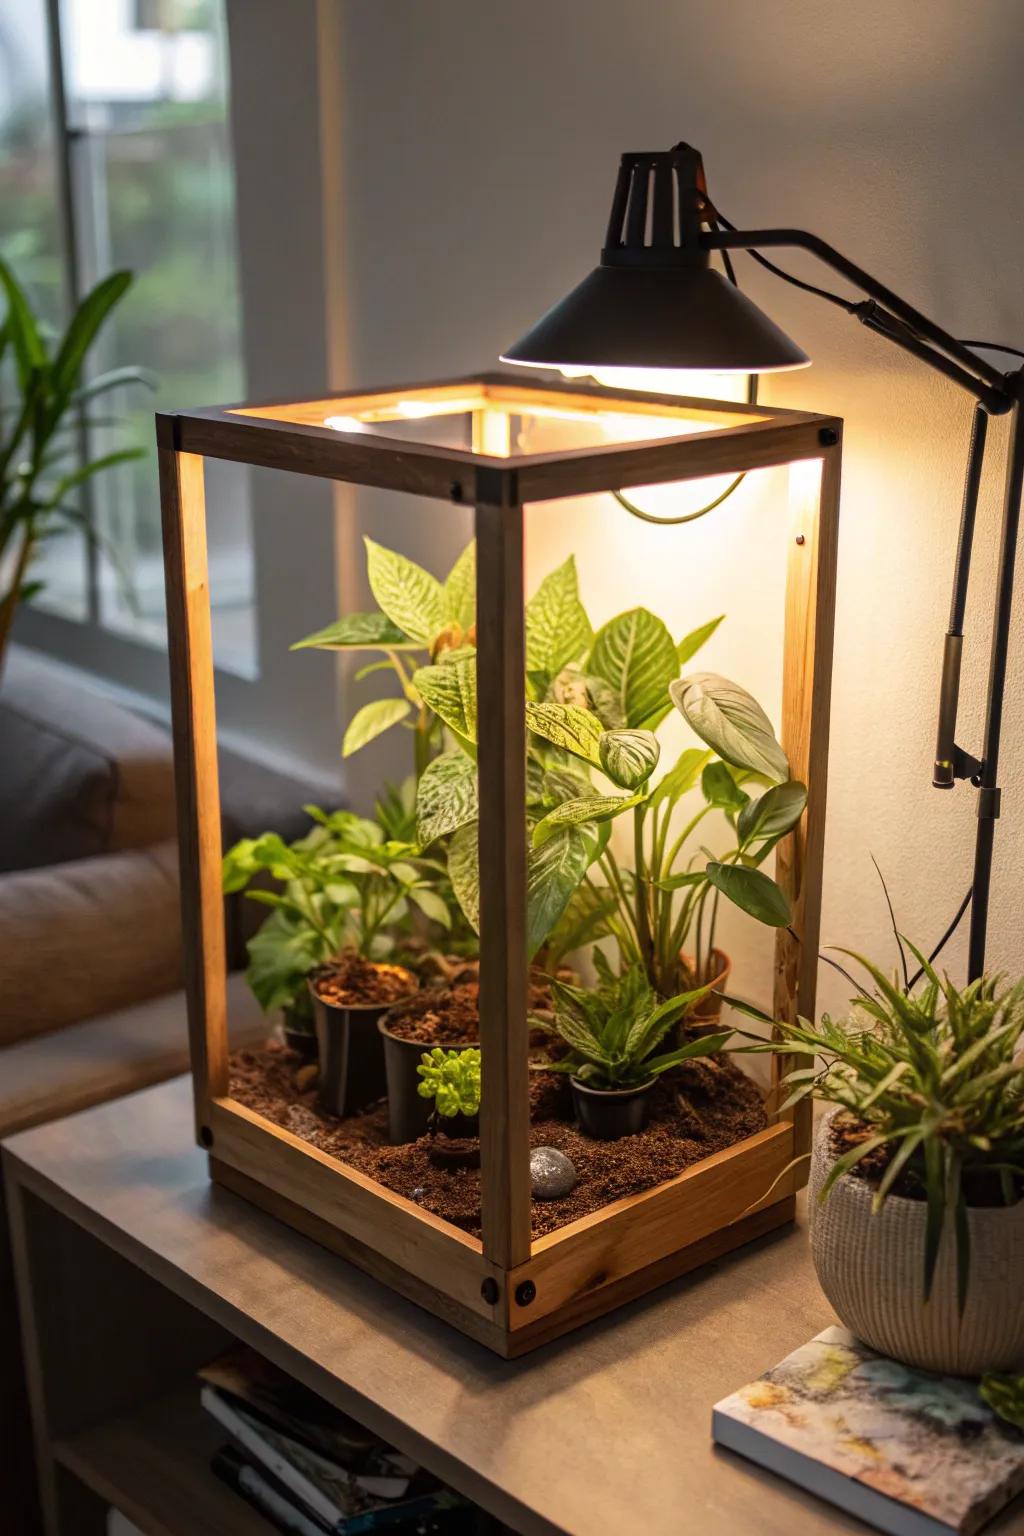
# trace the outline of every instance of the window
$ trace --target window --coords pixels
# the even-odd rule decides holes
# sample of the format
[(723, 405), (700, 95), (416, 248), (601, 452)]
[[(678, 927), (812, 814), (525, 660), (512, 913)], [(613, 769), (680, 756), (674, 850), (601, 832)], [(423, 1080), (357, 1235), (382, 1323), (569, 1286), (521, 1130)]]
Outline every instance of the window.
[[(228, 88), (223, 0), (60, 0), (60, 37), (48, 36), (47, 0), (0, 0), (0, 246), (55, 323), (61, 321), (71, 289), (83, 292), (111, 269), (131, 268), (136, 279), (90, 362), (96, 370), (134, 363), (149, 369), (159, 381), (156, 394), (127, 388), (93, 431), (96, 452), (134, 439), (149, 450), (146, 458), (103, 475), (92, 484), (90, 514), (117, 562), (68, 538), (50, 542), (31, 639), (46, 644), (48, 626), (70, 620), (82, 627), (82, 659), (117, 677), (111, 658), (118, 649), (134, 652), (128, 682), (144, 682), (148, 647), (155, 677), (163, 675), (164, 617), (159, 507), (152, 412), (244, 396), (235, 238), (234, 193), (227, 109)], [(217, 465), (209, 477), (219, 505), (210, 552), (215, 648), (219, 667), (251, 677), (256, 667), (253, 561), (249, 522), (249, 486), (243, 470)]]

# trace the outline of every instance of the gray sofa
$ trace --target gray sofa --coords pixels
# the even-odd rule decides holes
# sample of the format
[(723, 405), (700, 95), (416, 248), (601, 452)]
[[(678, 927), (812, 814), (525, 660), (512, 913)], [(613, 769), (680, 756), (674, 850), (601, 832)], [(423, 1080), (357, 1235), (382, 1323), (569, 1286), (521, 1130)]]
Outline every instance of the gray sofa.
[[(0, 1137), (148, 1086), (188, 1069), (188, 1049), (182, 966), (172, 747), (167, 731), (84, 687), (69, 671), (15, 647), (0, 683)], [(0, 1203), (0, 1536), (34, 1532), (37, 1520), (4, 1213)], [(308, 787), (222, 754), (221, 789), (224, 843), (270, 828), (294, 838), (309, 824), (300, 809), (312, 797)], [(266, 1032), (268, 1026), (240, 976), (246, 935), (263, 909), (234, 897), (226, 905), (230, 1030), (236, 1045)]]

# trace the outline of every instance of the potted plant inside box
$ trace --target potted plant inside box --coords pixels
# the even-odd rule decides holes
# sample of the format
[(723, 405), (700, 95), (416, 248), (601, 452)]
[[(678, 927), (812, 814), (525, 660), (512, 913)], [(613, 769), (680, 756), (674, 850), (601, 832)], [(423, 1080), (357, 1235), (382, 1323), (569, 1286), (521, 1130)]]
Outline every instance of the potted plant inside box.
[(418, 1068), (420, 1097), (433, 1105), (428, 1122), (428, 1128), (433, 1139), (430, 1152), (431, 1161), (442, 1167), (479, 1167), (480, 1159), (478, 1122), (481, 1088), (481, 1054), (479, 1049), (446, 1050), (436, 1047), (423, 1054)]
[[(273, 908), (272, 916), (250, 943), (250, 982), (264, 1006), (294, 1006), (304, 992), (312, 1002), (320, 1064), (321, 1105), (336, 1114), (348, 1114), (384, 1093), (383, 1059), (376, 1024), (382, 1012), (400, 997), (412, 994), (419, 987), (416, 975), (398, 960), (410, 936), (413, 911), (442, 931), (450, 925), (447, 905), (436, 887), (438, 866), (419, 857), (415, 846), (387, 838), (381, 824), (344, 811), (329, 813), (307, 806), (315, 825), (308, 835), (289, 845), (275, 833), (239, 842), (225, 857), (224, 882), (227, 891), (247, 890), (248, 896)], [(253, 888), (257, 875), (273, 882), (277, 889)]]
[(833, 1106), (818, 1125), (811, 1170), (811, 1246), (819, 1281), (840, 1318), (863, 1341), (884, 1354), (930, 1370), (968, 1375), (1010, 1368), (1024, 1361), (1024, 1045), (1024, 981), (1008, 986), (1001, 977), (987, 977), (960, 989), (909, 945), (919, 971), (911, 978), (901, 942), (902, 980), (855, 955), (870, 984), (859, 988), (847, 1019), (775, 1024), (776, 1038), (743, 1048), (794, 1055), (803, 1062), (786, 1079), (792, 1091), (785, 1107), (810, 1097)]
[(690, 1058), (714, 1054), (727, 1042), (730, 1032), (700, 1035), (666, 1052), (655, 1054), (673, 1024), (699, 999), (700, 989), (659, 1002), (639, 964), (618, 977), (610, 976), (594, 991), (552, 981), (551, 988), (554, 1004), (553, 1028), (569, 1048), (569, 1055), (537, 1064), (542, 1070), (569, 1073), (576, 1115), (582, 1131), (598, 1140), (613, 1140), (642, 1131), (648, 1122), (651, 1094), (659, 1076)]

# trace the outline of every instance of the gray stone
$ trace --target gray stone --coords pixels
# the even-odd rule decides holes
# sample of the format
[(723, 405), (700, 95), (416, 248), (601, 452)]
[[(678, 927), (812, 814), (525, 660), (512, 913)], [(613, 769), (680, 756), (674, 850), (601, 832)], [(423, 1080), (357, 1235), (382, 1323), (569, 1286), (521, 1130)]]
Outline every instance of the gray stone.
[(417, 1202), (421, 1201), (426, 1192), (424, 1187), (420, 1186), (413, 1189), (411, 1196), (412, 1199)]
[(532, 1150), (530, 1160), (531, 1191), (534, 1198), (544, 1200), (553, 1200), (565, 1197), (577, 1184), (577, 1172), (571, 1160), (556, 1148), (545, 1146)]

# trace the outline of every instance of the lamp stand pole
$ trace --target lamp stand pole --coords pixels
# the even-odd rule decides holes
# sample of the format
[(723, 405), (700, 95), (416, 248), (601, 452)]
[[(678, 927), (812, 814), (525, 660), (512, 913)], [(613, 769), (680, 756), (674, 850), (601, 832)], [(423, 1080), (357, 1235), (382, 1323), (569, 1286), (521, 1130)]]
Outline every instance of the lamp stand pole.
[[(973, 395), (977, 403), (966, 477), (950, 617), (944, 649), (934, 781), (938, 788), (952, 788), (957, 780), (967, 778), (978, 789), (977, 823), (968, 956), (968, 979), (972, 981), (984, 975), (995, 827), (1000, 811), (1001, 792), (997, 780), (1024, 473), (1024, 368), (1008, 374), (1000, 371), (824, 241), (805, 231), (786, 229), (740, 231), (730, 227), (705, 229), (697, 238), (704, 251), (749, 250), (757, 256), (762, 246), (804, 249), (869, 296), (865, 301), (849, 302), (830, 296), (870, 329), (946, 376)], [(976, 513), (989, 415), (1008, 413), (1011, 420), (989, 671), (983, 753), (980, 759), (962, 750), (955, 742), (964, 618)], [(706, 198), (694, 217), (708, 223), (720, 217)], [(772, 270), (803, 288), (809, 286), (765, 262)]]

